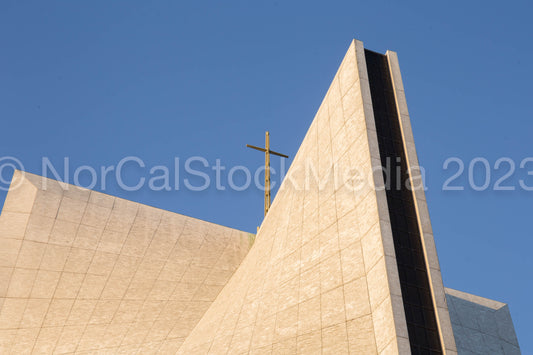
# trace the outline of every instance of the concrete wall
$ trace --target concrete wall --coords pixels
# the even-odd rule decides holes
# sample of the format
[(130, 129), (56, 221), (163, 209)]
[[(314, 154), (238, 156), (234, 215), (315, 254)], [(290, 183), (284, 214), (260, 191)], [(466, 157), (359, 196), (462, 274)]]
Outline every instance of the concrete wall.
[(0, 219), (0, 354), (57, 354), (100, 350), (110, 353), (149, 353), (157, 351), (170, 354), (175, 352), (230, 278), (250, 248), (250, 234), (95, 192), (16, 171)]
[(457, 346), (458, 354), (463, 355), (483, 354), (506, 355), (520, 355), (520, 350), (508, 306), (504, 303), (495, 301), (447, 288), (446, 289), (446, 295), (454, 334)]
[[(219, 354), (321, 353), (326, 354), (410, 354), (410, 347), (383, 177), (363, 44), (353, 41), (304, 139), (271, 208), (261, 226), (253, 246), (250, 234), (32, 175), (16, 172), (0, 218), (0, 353), (85, 353), (99, 351), (106, 353)], [(454, 291), (444, 289), (424, 193), (420, 188), (413, 193), (441, 340), (446, 354), (520, 353), (507, 305)], [(396, 53), (387, 52), (407, 160), (410, 167), (418, 164)], [(420, 178), (415, 170), (410, 179)]]
[[(381, 170), (372, 175), (372, 167), (380, 164), (362, 43), (353, 41), (300, 148), (268, 214), (262, 224), (254, 245), (238, 270), (180, 349), (182, 354), (203, 353), (257, 354), (266, 353), (361, 353), (409, 353), (409, 344), (385, 195), (374, 187), (384, 184)], [(305, 170), (310, 165), (318, 178)], [(332, 175), (333, 171), (339, 176), (336, 182)], [(363, 181), (355, 190), (359, 177)]]

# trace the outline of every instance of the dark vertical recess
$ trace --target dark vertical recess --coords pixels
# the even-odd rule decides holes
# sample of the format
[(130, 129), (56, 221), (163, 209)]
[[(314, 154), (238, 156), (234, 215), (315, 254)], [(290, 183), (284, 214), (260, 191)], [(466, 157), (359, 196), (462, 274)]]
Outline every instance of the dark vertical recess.
[(365, 54), (379, 147), (382, 166), (385, 167), (384, 176), (388, 206), (393, 236), (403, 301), (406, 318), (411, 349), (413, 354), (442, 354), (442, 347), (440, 341), (427, 271), (421, 240), (421, 235), (417, 221), (413, 194), (410, 189), (408, 171), (391, 77), (386, 56), (365, 49)]

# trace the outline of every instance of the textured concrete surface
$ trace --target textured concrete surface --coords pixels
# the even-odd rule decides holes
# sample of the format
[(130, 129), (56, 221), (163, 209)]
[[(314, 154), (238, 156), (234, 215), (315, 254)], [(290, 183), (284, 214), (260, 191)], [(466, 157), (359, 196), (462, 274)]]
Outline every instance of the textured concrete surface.
[(251, 243), (250, 234), (95, 192), (25, 173), (16, 172), (0, 218), (0, 354), (57, 354), (100, 350), (107, 353), (174, 353), (222, 289), (249, 250)]
[(475, 354), (514, 355), (520, 355), (520, 350), (511, 317), (508, 305), (503, 303), (458, 291), (452, 289), (446, 288), (446, 293), (453, 330), (457, 346), (458, 354), (471, 355)]
[[(381, 170), (375, 175), (371, 169), (380, 165), (362, 42), (353, 41), (299, 150), (268, 214), (261, 226), (255, 244), (241, 266), (182, 346), (179, 353), (305, 353), (364, 354), (410, 352), (385, 193), (374, 187), (384, 185)], [(314, 167), (317, 179), (305, 172), (308, 166)], [(357, 189), (352, 188), (359, 177), (362, 182)], [(341, 176), (335, 181), (334, 172)]]
[[(410, 347), (382, 171), (363, 45), (353, 41), (303, 141), (252, 246), (253, 235), (32, 175), (16, 172), (0, 218), (0, 353), (36, 353), (217, 354), (410, 354)], [(446, 354), (520, 353), (507, 305), (444, 288), (423, 190), (415, 190), (414, 197), (440, 335)], [(396, 53), (387, 52), (409, 167), (418, 164)], [(418, 178), (416, 170), (410, 179)]]

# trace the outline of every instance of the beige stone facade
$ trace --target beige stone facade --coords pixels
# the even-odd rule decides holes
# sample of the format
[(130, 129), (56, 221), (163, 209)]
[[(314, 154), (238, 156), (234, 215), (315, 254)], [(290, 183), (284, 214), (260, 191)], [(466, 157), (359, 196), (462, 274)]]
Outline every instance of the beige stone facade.
[[(399, 253), (398, 235), (382, 170), (383, 138), (376, 126), (377, 118), (363, 43), (353, 40), (256, 237), (240, 231), (16, 171), (0, 220), (0, 353), (62, 354), (66, 353), (185, 354), (411, 354), (413, 343), (413, 322), (406, 310), (411, 310), (400, 267), (404, 261)], [(506, 305), (444, 288), (424, 192), (420, 187), (409, 193), (415, 211), (413, 219), (419, 234), (423, 266), (417, 265), (429, 288), (426, 304), (435, 320), (438, 353), (451, 354), (500, 349), (502, 354), (519, 354), (518, 345)], [(383, 56), (388, 71), (402, 148), (408, 169), (419, 166), (396, 53), (389, 51)], [(494, 320), (507, 329), (494, 330), (479, 307), (489, 307)], [(418, 186), (420, 172), (416, 168), (409, 172), (409, 186)], [(471, 342), (479, 335), (488, 337), (485, 348)], [(461, 307), (468, 307), (473, 323), (456, 311)]]
[(24, 173), (16, 172), (0, 218), (0, 354), (45, 354), (84, 353), (98, 350), (102, 353), (174, 353), (230, 278), (250, 248), (253, 239), (250, 234), (188, 217)]
[[(180, 353), (223, 353), (226, 348), (231, 353), (362, 353), (409, 353), (409, 344), (390, 225), (384, 191), (375, 188), (384, 184), (381, 174), (372, 174), (372, 168), (381, 166), (362, 42), (353, 41), (301, 146), (267, 216), (261, 226), (254, 246), (236, 273), (181, 348)], [(352, 177), (342, 174), (346, 179), (335, 182), (329, 175), (335, 168), (360, 172), (364, 180), (360, 188), (354, 190)], [(317, 167), (318, 180), (308, 178), (310, 186), (304, 186), (307, 165)]]

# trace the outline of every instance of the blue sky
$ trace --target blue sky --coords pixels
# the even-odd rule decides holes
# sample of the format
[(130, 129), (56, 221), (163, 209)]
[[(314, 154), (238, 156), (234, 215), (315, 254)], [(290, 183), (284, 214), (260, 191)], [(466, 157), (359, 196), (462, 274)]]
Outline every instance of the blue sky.
[[(63, 170), (63, 157), (69, 157), (71, 177), (76, 167), (113, 165), (126, 156), (139, 156), (147, 166), (143, 170), (129, 163), (125, 169), (128, 183), (133, 184), (153, 166), (173, 164), (174, 158), (205, 157), (213, 166), (217, 158), (227, 167), (242, 165), (254, 170), (263, 164), (262, 154), (245, 148), (245, 144), (263, 145), (265, 129), (271, 132), (271, 148), (293, 157), (352, 38), (363, 40), (367, 48), (382, 52), (388, 49), (398, 51), (420, 162), (426, 170), (427, 197), (444, 279), (447, 286), (509, 303), (523, 353), (533, 353), (530, 296), (533, 292), (533, 235), (531, 224), (533, 193), (520, 187), (520, 179), (533, 187), (532, 162), (520, 168), (521, 160), (533, 156), (531, 137), (533, 131), (531, 45), (533, 30), (530, 18), (533, 7), (529, 2), (471, 1), (467, 2), (255, 1), (27, 1), (5, 0), (0, 3), (0, 114), (1, 120), (0, 155), (19, 158), (27, 172), (41, 173), (42, 156), (48, 157), (54, 166)], [(122, 191), (110, 180), (105, 192), (224, 225), (254, 232), (262, 217), (263, 195), (260, 190), (232, 191), (151, 191), (147, 187), (135, 192)], [(468, 172), (471, 160), (481, 156), (489, 161), (490, 187), (510, 169), (503, 163), (498, 170), (494, 165), (499, 158), (509, 157), (517, 166), (504, 184), (515, 187), (514, 191), (475, 190), (468, 185)], [(464, 160), (466, 169), (452, 184), (466, 186), (465, 191), (442, 191), (442, 184), (457, 170), (453, 164), (447, 171), (442, 165), (451, 156)], [(474, 183), (482, 186), (485, 172), (481, 162), (471, 168)], [(279, 167), (279, 158), (273, 157), (273, 168)], [(8, 169), (3, 169), (4, 178), (10, 177)]]

